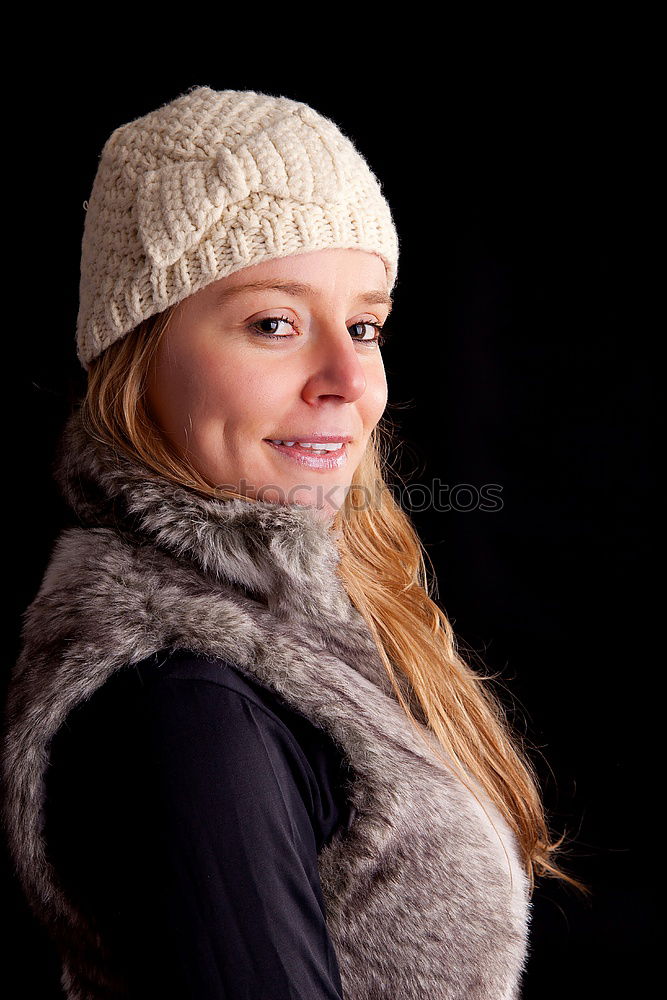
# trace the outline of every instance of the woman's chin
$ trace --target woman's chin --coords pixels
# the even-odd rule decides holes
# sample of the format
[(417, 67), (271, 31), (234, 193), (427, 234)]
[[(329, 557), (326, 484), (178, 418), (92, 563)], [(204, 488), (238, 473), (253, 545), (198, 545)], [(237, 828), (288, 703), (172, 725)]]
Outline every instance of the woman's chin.
[(294, 503), (313, 508), (318, 518), (324, 521), (331, 521), (334, 517), (344, 502), (348, 487), (334, 488), (325, 491), (321, 486), (311, 488), (302, 488), (297, 491), (290, 491), (287, 502)]

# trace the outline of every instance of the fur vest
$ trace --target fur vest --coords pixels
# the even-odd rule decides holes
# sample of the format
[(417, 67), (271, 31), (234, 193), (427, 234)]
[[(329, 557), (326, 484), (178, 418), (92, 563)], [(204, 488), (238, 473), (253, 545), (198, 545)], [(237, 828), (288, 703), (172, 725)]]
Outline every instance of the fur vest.
[(4, 722), (3, 819), (16, 871), (32, 909), (57, 942), (62, 961), (62, 985), (69, 1000), (108, 1000), (125, 996), (122, 976), (95, 925), (95, 914), (79, 912), (61, 885), (42, 834), (41, 808), (50, 741), (75, 705), (88, 698), (113, 672), (163, 649), (185, 649), (229, 661), (330, 734), (350, 765), (352, 777), (346, 791), (351, 819), (320, 852), (318, 863), (329, 931), (336, 951), (346, 1000), (516, 1000), (526, 959), (530, 901), (513, 833), (476, 784), (484, 809), (464, 785), (428, 752), (411, 727), (394, 694), (367, 625), (350, 600), (336, 571), (340, 556), (332, 529), (304, 506), (207, 498), (148, 473), (145, 468), (93, 439), (83, 430), (77, 408), (65, 426), (54, 468), (57, 482), (75, 516), (56, 541), (39, 590), (24, 614), (21, 652), (12, 672)]

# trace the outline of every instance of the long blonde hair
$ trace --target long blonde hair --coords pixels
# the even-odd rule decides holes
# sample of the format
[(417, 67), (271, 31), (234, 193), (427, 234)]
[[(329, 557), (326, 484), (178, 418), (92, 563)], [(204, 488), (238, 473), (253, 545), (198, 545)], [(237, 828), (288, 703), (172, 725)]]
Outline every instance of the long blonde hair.
[[(590, 889), (560, 868), (555, 859), (567, 835), (551, 840), (534, 767), (509, 724), (501, 701), (488, 684), (498, 678), (471, 667), (466, 661), (445, 613), (433, 597), (435, 585), (426, 567), (425, 550), (407, 514), (399, 507), (385, 478), (394, 441), (389, 422), (383, 417), (374, 430), (345, 501), (334, 517), (341, 557), (339, 571), (348, 596), (368, 625), (400, 705), (421, 738), (427, 726), (446, 755), (439, 758), (467, 784), (467, 771), (481, 786), (515, 833), (532, 895), (536, 876), (557, 877), (589, 895)], [(87, 388), (81, 412), (89, 433), (116, 448), (121, 448), (159, 474), (210, 496), (241, 496), (231, 491), (220, 492), (173, 447), (150, 415), (146, 395), (149, 371), (175, 308), (170, 308), (140, 324), (90, 363)], [(411, 708), (396, 679), (399, 672), (407, 679), (409, 696), (417, 701)]]

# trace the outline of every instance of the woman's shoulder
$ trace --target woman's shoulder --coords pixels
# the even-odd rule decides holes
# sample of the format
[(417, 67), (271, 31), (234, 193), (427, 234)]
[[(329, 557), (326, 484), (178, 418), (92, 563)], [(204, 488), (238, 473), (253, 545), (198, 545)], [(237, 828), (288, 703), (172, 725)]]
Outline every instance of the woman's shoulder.
[(246, 699), (265, 712), (276, 721), (300, 728), (299, 724), (303, 723), (303, 732), (314, 736), (322, 731), (301, 714), (289, 706), (278, 694), (262, 684), (233, 662), (187, 649), (158, 651), (135, 665), (123, 667), (117, 679), (118, 686), (144, 692), (153, 685), (182, 681), (194, 686), (210, 684)]
[[(117, 679), (118, 690), (132, 689), (152, 701), (161, 689), (171, 687), (178, 688), (181, 698), (188, 688), (195, 689), (212, 685), (218, 697), (232, 701), (241, 699), (250, 704), (264, 716), (268, 724), (280, 727), (291, 737), (309, 761), (315, 748), (321, 750), (337, 767), (345, 764), (342, 753), (327, 732), (289, 704), (285, 699), (233, 662), (186, 649), (177, 649), (155, 653), (137, 664), (123, 668)], [(211, 711), (216, 712), (215, 700), (211, 701)]]
[[(196, 768), (200, 762), (211, 770), (211, 780), (223, 768), (229, 781), (238, 785), (245, 769), (252, 766), (258, 794), (268, 769), (281, 775), (300, 794), (311, 820), (319, 848), (347, 818), (345, 786), (349, 774), (347, 762), (329, 734), (287, 704), (282, 698), (233, 663), (186, 649), (158, 651), (140, 662), (117, 669), (86, 701), (78, 704), (53, 742), (51, 764), (64, 777), (93, 766), (98, 776), (123, 771), (139, 783), (149, 760), (154, 768), (164, 766), (173, 751), (177, 756), (180, 776), (189, 759)], [(179, 747), (189, 750), (179, 756)], [(193, 740), (198, 748), (193, 757)]]

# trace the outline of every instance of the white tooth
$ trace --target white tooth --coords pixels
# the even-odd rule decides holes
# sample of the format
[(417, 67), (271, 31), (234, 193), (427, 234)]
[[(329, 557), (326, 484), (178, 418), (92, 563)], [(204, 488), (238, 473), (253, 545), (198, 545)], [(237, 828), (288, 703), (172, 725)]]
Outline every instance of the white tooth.
[(315, 451), (330, 451), (339, 450), (342, 446), (342, 442), (334, 443), (335, 442), (327, 443), (299, 442), (291, 441), (282, 441), (275, 439), (271, 439), (272, 443), (285, 445), (291, 447), (297, 444), (302, 447), (308, 448)]
[(318, 451), (329, 451), (338, 450), (342, 447), (342, 443), (333, 443), (335, 442), (327, 443), (316, 443), (300, 442), (301, 446)]

